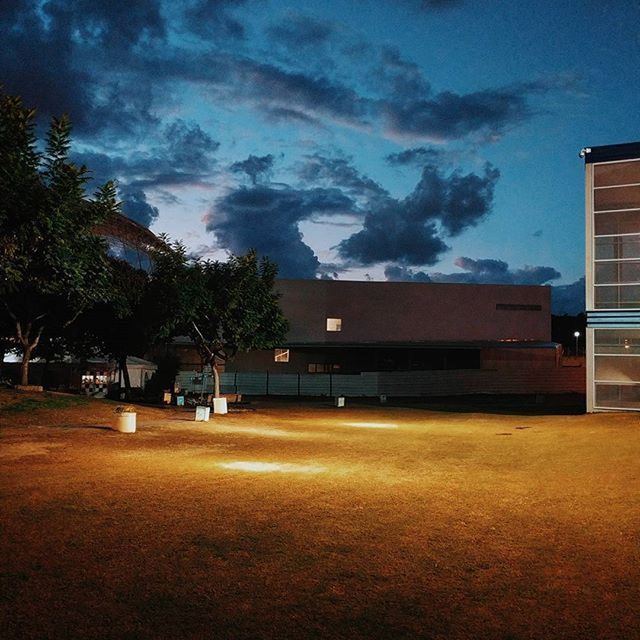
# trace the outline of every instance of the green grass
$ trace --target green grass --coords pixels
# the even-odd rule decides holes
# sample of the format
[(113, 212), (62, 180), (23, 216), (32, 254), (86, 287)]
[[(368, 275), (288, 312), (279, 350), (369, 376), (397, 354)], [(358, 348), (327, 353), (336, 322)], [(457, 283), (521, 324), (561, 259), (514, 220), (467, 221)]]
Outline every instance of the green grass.
[(41, 399), (29, 398), (20, 399), (14, 403), (4, 407), (5, 411), (17, 413), (26, 412), (36, 410), (63, 409), (88, 404), (89, 399), (83, 396), (65, 396), (51, 395), (44, 393)]

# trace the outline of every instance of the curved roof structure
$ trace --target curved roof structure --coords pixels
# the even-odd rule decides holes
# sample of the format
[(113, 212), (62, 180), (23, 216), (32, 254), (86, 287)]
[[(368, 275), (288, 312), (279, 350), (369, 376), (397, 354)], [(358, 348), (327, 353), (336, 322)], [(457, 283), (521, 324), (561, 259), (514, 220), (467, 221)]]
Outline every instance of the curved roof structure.
[(112, 255), (125, 261), (133, 266), (147, 271), (151, 269), (150, 249), (163, 247), (165, 243), (147, 228), (121, 214), (116, 214), (95, 227), (96, 234), (106, 239), (109, 246), (109, 251)]

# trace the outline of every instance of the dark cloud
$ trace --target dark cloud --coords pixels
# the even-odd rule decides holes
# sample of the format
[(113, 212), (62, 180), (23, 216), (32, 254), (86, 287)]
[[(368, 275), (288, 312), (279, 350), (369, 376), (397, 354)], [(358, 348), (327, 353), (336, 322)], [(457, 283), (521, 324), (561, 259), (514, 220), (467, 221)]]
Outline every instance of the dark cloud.
[(385, 157), (386, 161), (390, 164), (396, 166), (412, 165), (421, 167), (428, 164), (438, 164), (446, 157), (446, 153), (442, 150), (431, 147), (427, 148), (422, 146), (404, 150), (400, 152), (390, 154)]
[(244, 173), (249, 177), (253, 185), (256, 185), (260, 177), (268, 177), (274, 164), (274, 157), (271, 153), (265, 156), (258, 156), (250, 155), (246, 160), (233, 163), (230, 167), (230, 171), (237, 173)]
[(303, 163), (298, 169), (298, 177), (306, 184), (322, 185), (328, 187), (337, 187), (343, 189), (353, 197), (364, 199), (369, 202), (377, 198), (388, 198), (388, 192), (372, 179), (362, 174), (351, 164), (353, 158), (330, 158), (317, 153), (306, 157)]
[(166, 127), (164, 134), (169, 153), (169, 160), (175, 169), (182, 171), (207, 171), (211, 168), (212, 154), (216, 152), (221, 144), (216, 141), (196, 123), (188, 123), (178, 118)]
[(299, 110), (278, 107), (274, 108), (268, 107), (263, 109), (263, 114), (266, 120), (275, 123), (294, 123), (308, 125), (321, 128), (322, 124), (318, 118), (311, 117)]
[(301, 112), (311, 117), (323, 115), (345, 123), (361, 126), (367, 125), (370, 112), (370, 101), (359, 96), (356, 91), (340, 83), (321, 76), (312, 77), (302, 73), (290, 72), (276, 66), (265, 63), (259, 63), (247, 58), (227, 58), (228, 68), (231, 75), (224, 80), (229, 91), (236, 97), (254, 100), (258, 106), (270, 109), (287, 109)]
[(123, 200), (122, 207), (122, 212), (128, 217), (146, 227), (149, 227), (159, 214), (159, 210), (148, 203), (146, 195), (142, 190), (138, 189), (125, 187), (120, 190), (120, 194)]
[(200, 128), (198, 124), (177, 119), (167, 125), (163, 130), (159, 141), (146, 152), (137, 152), (127, 156), (92, 152), (74, 153), (72, 157), (76, 163), (88, 165), (97, 184), (114, 178), (125, 184), (142, 188), (157, 187), (193, 183), (201, 183), (209, 179), (216, 162), (214, 155), (220, 144)]
[(430, 94), (432, 89), (425, 78), (421, 68), (416, 64), (402, 59), (399, 50), (394, 47), (383, 47), (380, 52), (380, 63), (372, 76), (376, 86), (390, 96), (404, 100), (417, 99)]
[(431, 279), (427, 273), (422, 271), (416, 271), (401, 265), (387, 265), (384, 271), (385, 277), (387, 281), (400, 282), (431, 282)]
[(466, 175), (456, 172), (446, 175), (435, 166), (425, 166), (419, 182), (412, 193), (403, 200), (387, 198), (377, 202), (365, 216), (363, 229), (338, 244), (338, 252), (341, 257), (365, 265), (388, 261), (397, 262), (407, 265), (432, 265), (437, 261), (440, 254), (448, 249), (442, 237), (447, 235), (454, 236), (468, 228), (476, 225), (491, 211), (494, 187), (499, 175), (498, 170), (487, 164), (482, 177), (472, 173)]
[(318, 47), (326, 43), (329, 39), (333, 32), (333, 25), (326, 21), (319, 20), (310, 16), (299, 14), (290, 14), (279, 23), (268, 28), (268, 32), (271, 38), (277, 43), (295, 52), (301, 49)]
[(247, 0), (196, 0), (187, 4), (183, 17), (184, 23), (188, 31), (207, 39), (214, 37), (225, 37), (234, 40), (241, 40), (245, 38), (245, 28), (242, 23), (235, 18), (229, 13), (229, 9), (245, 4)]
[(572, 283), (567, 285), (557, 285), (552, 287), (552, 313), (559, 315), (567, 314), (570, 315), (576, 315), (580, 313), (584, 313), (586, 308), (585, 297), (585, 278), (583, 277)]
[(60, 0), (38, 3), (27, 0), (13, 3), (0, 14), (0, 31), (3, 36), (0, 58), (3, 82), (8, 93), (20, 94), (28, 105), (36, 106), (45, 119), (52, 115), (69, 114), (76, 131), (87, 134), (108, 130), (130, 135), (141, 125), (152, 125), (157, 123), (150, 110), (151, 83), (148, 77), (138, 77), (134, 80), (126, 74), (116, 74), (120, 64), (127, 64), (142, 46), (148, 46), (151, 41), (162, 41), (165, 35), (165, 26), (155, 0), (137, 0), (123, 4), (103, 1), (77, 0), (73, 4)]
[(463, 282), (472, 283), (541, 285), (561, 277), (560, 273), (553, 267), (541, 266), (526, 266), (520, 269), (511, 269), (507, 263), (501, 260), (493, 259), (480, 259), (476, 260), (465, 257), (460, 257), (455, 260), (455, 265), (464, 271), (460, 273), (452, 273), (448, 274), (435, 272), (428, 274), (432, 282)]
[(159, 214), (158, 209), (148, 203), (145, 190), (152, 189), (159, 191), (164, 202), (176, 202), (175, 196), (166, 190), (168, 186), (202, 184), (209, 180), (215, 164), (214, 155), (220, 145), (196, 123), (176, 119), (167, 125), (163, 130), (157, 144), (151, 147), (148, 152), (128, 155), (111, 155), (101, 152), (89, 151), (72, 153), (73, 162), (86, 165), (89, 169), (92, 180), (89, 184), (89, 190), (109, 180), (116, 179), (119, 184), (119, 196), (123, 203), (123, 212), (141, 224), (149, 226)]
[(533, 113), (529, 105), (528, 98), (531, 92), (521, 87), (509, 89), (486, 90), (464, 95), (446, 91), (424, 99), (403, 100), (401, 96), (397, 96), (384, 103), (382, 108), (388, 132), (393, 136), (408, 137), (442, 142), (461, 139), (476, 133), (490, 140), (501, 136), (508, 127), (518, 124), (530, 117)]
[(280, 277), (314, 278), (320, 267), (320, 263), (313, 251), (303, 240), (299, 227), (300, 222), (319, 214), (340, 214), (353, 208), (353, 201), (336, 189), (317, 189), (299, 190), (288, 187), (276, 187), (259, 185), (250, 188), (240, 187), (218, 200), (206, 219), (206, 229), (215, 233), (220, 246), (236, 254), (243, 253), (252, 248), (274, 260), (279, 266)]

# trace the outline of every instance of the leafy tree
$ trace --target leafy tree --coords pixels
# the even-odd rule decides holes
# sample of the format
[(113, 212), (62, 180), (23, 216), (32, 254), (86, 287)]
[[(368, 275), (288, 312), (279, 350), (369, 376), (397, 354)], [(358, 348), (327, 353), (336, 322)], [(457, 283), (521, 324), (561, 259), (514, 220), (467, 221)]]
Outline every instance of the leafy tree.
[(38, 151), (35, 133), (35, 110), (24, 108), (20, 98), (0, 93), (0, 313), (12, 324), (14, 342), (22, 353), (21, 384), (28, 384), (28, 365), (45, 331), (51, 337), (59, 336), (84, 311), (110, 295), (111, 281), (105, 243), (92, 232), (93, 226), (118, 211), (115, 186), (110, 182), (99, 188), (92, 200), (84, 195), (89, 169), (69, 162), (71, 124), (67, 117), (53, 118), (47, 133), (45, 151)]
[(218, 365), (232, 358), (239, 352), (272, 348), (284, 340), (288, 325), (278, 305), (278, 296), (272, 291), (277, 273), (277, 266), (264, 257), (259, 263), (255, 250), (244, 256), (232, 256), (227, 263), (205, 261), (192, 264), (191, 276), (196, 281), (190, 290), (197, 295), (187, 310), (188, 330), (202, 359), (210, 365), (214, 378), (214, 393), (216, 398), (220, 397), (220, 381)]
[(172, 306), (174, 320), (163, 327), (172, 335), (186, 334), (191, 337), (203, 362), (210, 366), (214, 377), (214, 395), (220, 397), (219, 367), (240, 352), (272, 348), (283, 341), (287, 330), (287, 324), (278, 304), (278, 296), (273, 290), (278, 267), (265, 258), (259, 261), (254, 250), (243, 256), (232, 256), (227, 262), (188, 260), (183, 246), (177, 243), (157, 261), (157, 277), (166, 292), (164, 300)]

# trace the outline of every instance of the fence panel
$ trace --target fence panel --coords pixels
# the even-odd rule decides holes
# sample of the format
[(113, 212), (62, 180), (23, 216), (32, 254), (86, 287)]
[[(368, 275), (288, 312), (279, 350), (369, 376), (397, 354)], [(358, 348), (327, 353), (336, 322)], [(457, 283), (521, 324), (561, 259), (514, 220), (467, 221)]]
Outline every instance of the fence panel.
[(237, 393), (251, 395), (267, 395), (267, 373), (239, 373), (236, 374)]
[(284, 395), (297, 396), (299, 387), (298, 382), (299, 378), (298, 374), (269, 374), (269, 387), (268, 391), (269, 395)]
[(305, 396), (315, 396), (332, 395), (332, 391), (331, 376), (328, 374), (313, 374), (309, 375), (301, 375), (300, 380), (300, 395)]

